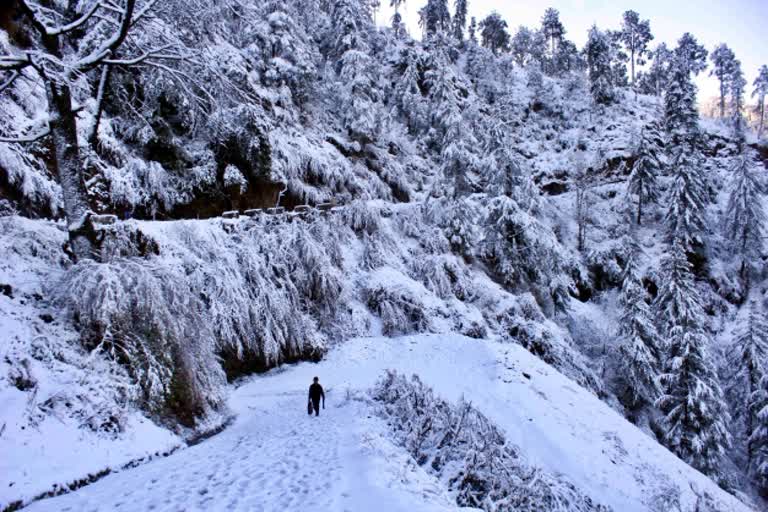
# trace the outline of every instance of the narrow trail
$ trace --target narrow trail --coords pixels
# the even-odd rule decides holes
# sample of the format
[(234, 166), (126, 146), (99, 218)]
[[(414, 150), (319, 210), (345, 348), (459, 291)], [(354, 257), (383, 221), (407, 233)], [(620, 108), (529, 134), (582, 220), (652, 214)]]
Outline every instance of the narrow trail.
[(345, 464), (340, 455), (355, 440), (346, 435), (354, 421), (354, 405), (321, 410), (321, 417), (308, 417), (301, 396), (262, 400), (265, 405), (249, 407), (251, 414), (238, 419), (233, 426), (207, 441), (166, 458), (112, 475), (70, 494), (35, 502), (26, 511), (118, 511), (153, 510), (157, 511), (230, 510), (268, 511), (303, 510), (345, 510), (345, 505), (334, 501), (343, 494)]

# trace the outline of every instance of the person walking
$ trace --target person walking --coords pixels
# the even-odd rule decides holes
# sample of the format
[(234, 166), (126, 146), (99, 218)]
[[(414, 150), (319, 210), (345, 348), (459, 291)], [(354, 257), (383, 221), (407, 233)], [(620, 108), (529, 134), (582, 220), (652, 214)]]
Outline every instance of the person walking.
[(319, 383), (319, 378), (314, 376), (313, 383), (309, 388), (309, 401), (311, 405), (310, 413), (311, 415), (311, 410), (314, 410), (315, 416), (319, 416), (320, 403), (321, 397), (323, 404), (323, 410), (325, 407), (325, 400), (324, 391), (322, 387)]

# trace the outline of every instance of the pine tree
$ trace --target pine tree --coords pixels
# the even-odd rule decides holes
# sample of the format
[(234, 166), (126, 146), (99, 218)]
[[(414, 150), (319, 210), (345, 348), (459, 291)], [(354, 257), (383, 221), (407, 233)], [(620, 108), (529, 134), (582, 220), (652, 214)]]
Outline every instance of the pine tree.
[(734, 136), (740, 149), (746, 138), (745, 129), (746, 131), (746, 122), (743, 115), (744, 109), (744, 94), (747, 83), (742, 72), (741, 64), (739, 60), (735, 60), (733, 64), (733, 68), (729, 78), (731, 97), (731, 122)]
[(498, 54), (509, 49), (509, 45), (510, 37), (507, 31), (507, 23), (497, 12), (493, 12), (479, 23), (482, 45), (491, 50), (494, 54)]
[(668, 48), (665, 43), (661, 43), (650, 53), (651, 59), (651, 64), (648, 70), (640, 76), (638, 83), (640, 92), (647, 94), (651, 94), (660, 97), (667, 88), (671, 70), (672, 53)]
[(668, 253), (662, 264), (662, 283), (655, 305), (662, 324), (661, 334), (666, 338), (667, 355), (660, 381), (664, 391), (656, 403), (664, 415), (665, 428), (664, 442), (678, 457), (708, 475), (716, 475), (725, 450), (730, 446), (730, 435), (726, 427), (729, 418), (715, 371), (706, 350), (708, 339), (702, 305), (693, 278), (684, 245), (676, 241), (669, 248)]
[(720, 106), (720, 117), (725, 118), (726, 98), (729, 92), (730, 78), (733, 74), (735, 61), (736, 61), (734, 52), (725, 44), (720, 44), (715, 49), (710, 56), (713, 66), (710, 76), (715, 76), (719, 82)]
[(464, 38), (464, 32), (467, 21), (467, 10), (468, 12), (467, 0), (455, 0), (455, 5), (453, 20), (452, 19), (453, 37), (459, 42), (463, 42)]
[(590, 84), (590, 90), (595, 103), (607, 105), (612, 103), (615, 99), (615, 95), (611, 78), (610, 45), (608, 38), (605, 33), (601, 32), (594, 24), (589, 32), (588, 40), (585, 49), (587, 61)]
[(642, 250), (635, 240), (631, 240), (629, 256), (625, 267), (620, 300), (621, 312), (619, 335), (622, 341), (619, 350), (621, 358), (619, 363), (622, 375), (626, 383), (626, 395), (625, 400), (629, 407), (635, 408), (642, 405), (655, 403), (660, 394), (658, 379), (660, 372), (660, 351), (658, 334), (653, 321), (653, 316), (647, 301), (647, 293), (643, 285), (637, 261), (642, 257)]
[(546, 44), (545, 54), (543, 55), (545, 67), (545, 71), (551, 74), (555, 74), (557, 70), (556, 65), (556, 60), (559, 47), (564, 39), (566, 31), (560, 19), (560, 15), (559, 11), (553, 8), (548, 8), (545, 12), (542, 21), (542, 25), (541, 32)]
[(754, 163), (748, 155), (743, 154), (738, 157), (732, 170), (732, 174), (728, 205), (726, 210), (723, 234), (726, 240), (730, 242), (729, 248), (735, 251), (741, 260), (740, 273), (743, 280), (748, 280), (750, 262), (758, 261), (763, 244), (763, 238), (766, 227), (766, 216), (763, 206), (763, 186), (758, 180), (757, 171), (754, 167)]
[(643, 206), (648, 203), (657, 203), (660, 195), (658, 175), (662, 167), (660, 159), (660, 149), (656, 142), (660, 136), (655, 125), (648, 125), (641, 134), (635, 161), (628, 182), (627, 192), (638, 197), (637, 222), (638, 226), (642, 224), (642, 216)]
[(477, 25), (476, 18), (473, 16), (471, 19), (468, 31), (469, 39), (470, 43), (476, 44), (478, 43), (477, 36)]
[(620, 34), (620, 39), (629, 53), (631, 65), (631, 83), (634, 88), (635, 82), (635, 68), (636, 64), (641, 65), (645, 64), (643, 57), (647, 51), (648, 45), (654, 38), (650, 29), (650, 24), (648, 20), (640, 20), (639, 13), (628, 9), (623, 15), (622, 28)]
[(423, 31), (426, 38), (427, 38), (439, 32), (444, 33), (449, 31), (451, 27), (451, 19), (448, 7), (448, 0), (428, 0), (427, 4), (419, 11), (419, 23)]
[(398, 11), (395, 11), (391, 19), (391, 28), (395, 37), (399, 39), (405, 34), (405, 27), (403, 22), (402, 17)]
[(759, 139), (761, 137), (764, 129), (766, 109), (766, 97), (768, 97), (768, 66), (764, 65), (760, 68), (759, 74), (753, 83), (754, 90), (753, 88), (752, 98), (757, 98), (757, 105), (756, 107), (759, 118), (758, 137)]
[(560, 14), (558, 10), (553, 8), (548, 8), (545, 12), (542, 21), (542, 31), (549, 45), (549, 50), (553, 57), (556, 53), (558, 44), (561, 42), (565, 35), (566, 31), (560, 19)]
[(752, 433), (748, 441), (749, 444), (748, 449), (751, 457), (750, 472), (755, 478), (758, 485), (763, 492), (768, 492), (768, 374), (761, 379), (759, 387), (752, 395), (750, 401), (750, 410), (755, 419), (753, 426)]
[(534, 36), (531, 30), (524, 26), (520, 26), (511, 41), (510, 50), (516, 64), (521, 67), (525, 66), (532, 58), (532, 48)]
[[(768, 323), (763, 312), (758, 307), (756, 301), (751, 301), (747, 321), (742, 323), (736, 332), (735, 342), (730, 360), (730, 367), (735, 370), (730, 386), (740, 403), (744, 405), (745, 411), (736, 410), (740, 417), (743, 413), (745, 430), (747, 438), (753, 435), (759, 422), (758, 418), (759, 410), (755, 410), (750, 402), (752, 397), (760, 391), (761, 380), (766, 376), (766, 364), (768, 364)], [(749, 450), (751, 459), (752, 451)]]

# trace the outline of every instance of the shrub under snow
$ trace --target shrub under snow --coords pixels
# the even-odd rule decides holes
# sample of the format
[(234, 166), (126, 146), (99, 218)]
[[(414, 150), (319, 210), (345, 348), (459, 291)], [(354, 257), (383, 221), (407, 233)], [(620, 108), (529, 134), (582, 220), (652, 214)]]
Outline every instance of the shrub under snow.
[(389, 370), (371, 391), (379, 412), (393, 430), (396, 441), (410, 453), (417, 463), (436, 475), (452, 492), (459, 506), (479, 508), (488, 512), (515, 511), (593, 511), (604, 512), (611, 509), (595, 502), (562, 477), (549, 474), (529, 464), (517, 447), (507, 442), (502, 431), (468, 402), (462, 401), (455, 406), (439, 398), (415, 376), (410, 379)]

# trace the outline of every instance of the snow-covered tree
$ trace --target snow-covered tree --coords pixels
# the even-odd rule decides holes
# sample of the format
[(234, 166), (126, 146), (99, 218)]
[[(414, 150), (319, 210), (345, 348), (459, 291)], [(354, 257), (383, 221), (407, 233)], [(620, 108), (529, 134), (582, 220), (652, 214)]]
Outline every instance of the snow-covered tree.
[(341, 66), (341, 60), (345, 52), (349, 50), (355, 50), (366, 51), (368, 47), (367, 38), (367, 30), (370, 24), (365, 8), (366, 7), (361, 0), (332, 0), (331, 9), (331, 16), (334, 21), (330, 34), (330, 57), (338, 61), (337, 72)]
[(648, 49), (648, 45), (653, 39), (649, 20), (641, 20), (639, 14), (631, 9), (623, 13), (622, 26), (620, 33), (620, 39), (629, 54), (631, 66), (631, 85), (635, 86), (635, 65), (645, 65), (644, 56)]
[(763, 245), (763, 238), (765, 234), (767, 220), (763, 205), (763, 184), (759, 181), (757, 169), (755, 163), (749, 155), (741, 154), (737, 158), (732, 170), (732, 175), (728, 203), (724, 216), (723, 236), (729, 243), (729, 250), (735, 252), (740, 261), (740, 273), (743, 280), (748, 281), (750, 266), (759, 260)]
[(719, 82), (720, 106), (720, 118), (724, 118), (726, 109), (726, 98), (730, 90), (731, 78), (734, 72), (734, 68), (736, 60), (734, 52), (725, 44), (719, 44), (709, 56), (713, 64), (713, 68), (710, 72), (710, 76), (715, 76)]
[(660, 393), (659, 379), (661, 350), (653, 315), (647, 301), (648, 295), (643, 285), (638, 260), (643, 257), (642, 250), (635, 240), (632, 240), (629, 247), (629, 254), (624, 272), (620, 299), (621, 313), (619, 335), (621, 339), (619, 364), (625, 387), (625, 402), (631, 407), (654, 404)]
[(536, 207), (527, 178), (518, 161), (502, 150), (494, 152), (492, 177), (489, 187), (493, 194), (484, 225), (485, 235), (482, 252), (485, 259), (508, 286), (528, 286), (542, 290), (553, 302), (555, 309), (566, 309), (569, 291), (573, 285), (569, 272), (572, 264), (571, 259), (550, 228), (535, 215)]
[(482, 45), (491, 50), (495, 55), (501, 52), (508, 51), (510, 38), (507, 28), (507, 23), (497, 12), (493, 12), (481, 21), (479, 25)]
[(294, 101), (298, 104), (304, 103), (310, 94), (311, 82), (316, 72), (315, 60), (318, 58), (312, 50), (312, 46), (306, 43), (295, 20), (283, 2), (268, 2), (261, 13), (264, 20), (264, 25), (258, 42), (262, 52), (264, 85), (280, 87), (284, 85), (291, 90)]
[(510, 49), (513, 59), (518, 66), (522, 67), (528, 64), (532, 58), (532, 46), (534, 42), (534, 33), (528, 28), (524, 26), (520, 26), (511, 41)]
[(701, 163), (694, 153), (690, 154), (680, 150), (672, 164), (673, 174), (673, 180), (667, 201), (668, 207), (665, 217), (666, 233), (666, 240), (672, 244), (679, 243), (684, 249), (690, 251), (704, 246), (706, 195), (706, 183), (700, 167)]
[(420, 86), (422, 60), (418, 51), (414, 48), (406, 47), (402, 52), (398, 66), (402, 71), (395, 84), (393, 95), (400, 112), (406, 118), (408, 128), (411, 132), (416, 132), (426, 128), (427, 123), (425, 111), (425, 103)]
[(587, 60), (588, 72), (590, 83), (590, 91), (595, 103), (607, 105), (612, 103), (615, 99), (615, 95), (612, 78), (610, 57), (611, 53), (610, 43), (606, 34), (593, 25), (589, 32), (588, 40), (584, 50)]
[(427, 4), (419, 10), (419, 23), (426, 37), (433, 35), (439, 32), (448, 32), (451, 28), (451, 18), (448, 6), (448, 0), (428, 0)]
[(731, 123), (734, 136), (740, 146), (742, 145), (746, 137), (745, 131), (746, 129), (746, 121), (744, 118), (744, 95), (747, 82), (743, 74), (740, 61), (735, 59), (733, 66), (733, 70), (729, 79), (730, 83), (731, 102)]
[(379, 98), (379, 93), (376, 86), (375, 65), (373, 61), (366, 52), (350, 49), (342, 55), (340, 78), (343, 84), (343, 91), (342, 102), (344, 123), (351, 137), (362, 143), (368, 143), (374, 141), (377, 137), (381, 120), (378, 116), (377, 109), (375, 105)]
[(469, 41), (474, 44), (478, 44), (477, 35), (477, 22), (475, 17), (473, 16), (471, 19), (468, 30)]
[(660, 156), (661, 150), (657, 142), (661, 136), (655, 124), (650, 124), (640, 134), (640, 141), (635, 154), (635, 161), (627, 185), (627, 193), (637, 196), (637, 225), (642, 224), (642, 218), (643, 206), (649, 203), (657, 203), (660, 196), (658, 177), (662, 167)]
[[(72, 253), (79, 260), (94, 258), (94, 242), (91, 236), (90, 207), (85, 184), (85, 156), (77, 135), (82, 125), (78, 112), (87, 103), (95, 105), (95, 112), (101, 112), (107, 87), (112, 70), (141, 66), (173, 72), (173, 64), (183, 60), (185, 49), (181, 43), (169, 35), (146, 29), (159, 8), (158, 1), (129, 0), (82, 2), (55, 2), (43, 8), (27, 0), (15, 2), (19, 16), (18, 23), (29, 38), (29, 47), (18, 53), (0, 55), (0, 92), (9, 91), (14, 82), (20, 78), (40, 85), (47, 95), (47, 125), (37, 132), (17, 137), (0, 137), (0, 145), (12, 143), (30, 143), (46, 138), (52, 150), (50, 161), (55, 170), (62, 193), (64, 210)], [(75, 83), (82, 78), (87, 80), (94, 92), (91, 98), (78, 97), (79, 89)]]
[(664, 416), (664, 442), (668, 448), (689, 464), (708, 475), (717, 475), (725, 452), (729, 448), (731, 437), (727, 428), (729, 417), (717, 376), (706, 348), (708, 343), (707, 326), (700, 297), (693, 278), (685, 246), (676, 240), (668, 248), (667, 255), (662, 262), (662, 283), (655, 304), (661, 323), (661, 332), (666, 342), (667, 350), (663, 372), (660, 379), (664, 391), (656, 402)]
[(662, 96), (662, 93), (666, 90), (671, 70), (671, 66), (673, 55), (665, 43), (660, 43), (654, 50), (650, 52), (651, 64), (648, 70), (639, 74), (638, 84), (640, 92), (657, 96)]
[(741, 322), (735, 333), (733, 349), (730, 354), (729, 365), (733, 373), (729, 386), (740, 405), (736, 408), (735, 415), (743, 418), (746, 437), (751, 438), (759, 424), (759, 409), (754, 408), (751, 402), (754, 395), (760, 392), (760, 384), (768, 369), (768, 321), (765, 316), (765, 312), (760, 309), (756, 301), (751, 301), (746, 322)]
[(457, 41), (462, 42), (464, 41), (464, 31), (467, 24), (468, 0), (455, 0), (454, 7), (454, 15), (452, 21), (452, 28), (453, 36)]
[(749, 445), (749, 451), (751, 456), (750, 473), (754, 476), (759, 487), (764, 492), (768, 492), (768, 374), (761, 379), (759, 387), (752, 395), (750, 401), (750, 407), (755, 419), (751, 436), (748, 441)]
[(697, 89), (692, 80), (692, 75), (696, 75), (705, 69), (707, 53), (703, 46), (699, 45), (694, 37), (687, 33), (680, 39), (678, 46), (674, 52), (664, 105), (666, 130), (669, 136), (670, 146), (680, 152), (692, 152), (698, 147), (700, 141), (699, 114), (697, 107)]
[(758, 75), (753, 83), (753, 90), (752, 97), (757, 99), (757, 103), (756, 108), (759, 119), (758, 134), (758, 138), (761, 137), (764, 129), (766, 112), (766, 97), (768, 97), (768, 66), (764, 65), (760, 69)]
[(549, 48), (550, 56), (553, 58), (557, 51), (557, 47), (564, 38), (566, 31), (560, 19), (560, 14), (558, 10), (553, 8), (547, 8), (542, 19), (542, 31), (547, 41)]

